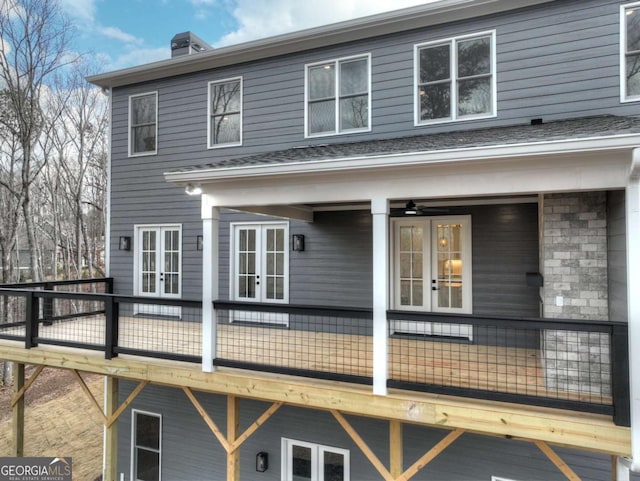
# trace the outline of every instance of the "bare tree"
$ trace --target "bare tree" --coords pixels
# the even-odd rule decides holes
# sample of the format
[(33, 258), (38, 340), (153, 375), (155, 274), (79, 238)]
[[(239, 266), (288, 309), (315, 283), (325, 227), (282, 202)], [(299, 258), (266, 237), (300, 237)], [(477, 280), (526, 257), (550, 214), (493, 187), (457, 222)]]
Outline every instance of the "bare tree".
[(15, 115), (14, 122), (5, 125), (17, 139), (22, 153), (20, 179), (22, 190), (21, 204), (30, 256), (32, 276), (33, 281), (41, 280), (38, 268), (38, 254), (33, 219), (31, 215), (31, 187), (45, 164), (44, 160), (36, 155), (36, 143), (42, 133), (43, 121), (41, 98), (51, 75), (65, 64), (71, 29), (69, 22), (60, 10), (56, 0), (3, 0), (0, 4), (0, 37), (2, 44), (0, 51), (0, 81), (4, 84), (8, 103)]

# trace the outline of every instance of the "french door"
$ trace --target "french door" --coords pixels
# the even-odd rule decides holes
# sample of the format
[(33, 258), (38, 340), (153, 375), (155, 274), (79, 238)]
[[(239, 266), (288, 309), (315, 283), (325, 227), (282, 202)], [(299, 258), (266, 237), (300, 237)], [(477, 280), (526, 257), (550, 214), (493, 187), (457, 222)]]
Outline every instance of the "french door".
[[(288, 227), (287, 223), (264, 223), (262, 224), (232, 224), (231, 289), (231, 296), (233, 300), (263, 303), (289, 303), (289, 285), (288, 264), (289, 258)], [(235, 312), (233, 318), (237, 321), (281, 323), (285, 325), (289, 319), (281, 314)]]
[[(137, 266), (136, 273), (137, 277), (136, 288), (138, 296), (157, 297), (172, 299), (181, 298), (181, 226), (138, 226), (136, 232), (136, 248)], [(180, 308), (167, 306), (137, 305), (137, 311), (165, 315), (176, 315)]]
[[(472, 313), (471, 264), (471, 216), (447, 216), (445, 217), (424, 217), (396, 219), (393, 223), (393, 271), (393, 300), (395, 309), (400, 310), (452, 313)], [(471, 326), (454, 324), (428, 323), (420, 323), (413, 321), (395, 321), (395, 332), (404, 332), (472, 338)]]

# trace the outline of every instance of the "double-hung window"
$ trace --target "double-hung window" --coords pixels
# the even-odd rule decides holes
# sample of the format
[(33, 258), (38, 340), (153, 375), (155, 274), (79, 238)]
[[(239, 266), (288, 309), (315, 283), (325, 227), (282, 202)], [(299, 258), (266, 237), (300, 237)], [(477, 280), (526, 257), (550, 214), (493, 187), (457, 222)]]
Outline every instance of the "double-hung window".
[(129, 156), (156, 154), (157, 150), (157, 128), (158, 96), (157, 92), (129, 96)]
[(135, 481), (161, 481), (161, 452), (162, 442), (161, 438), (162, 428), (161, 415), (134, 410), (132, 412), (132, 445), (131, 468), (131, 479)]
[(307, 136), (316, 136), (365, 131), (370, 130), (370, 55), (364, 55), (311, 64), (306, 66), (306, 108), (305, 115)]
[(242, 145), (242, 78), (234, 78), (218, 81), (209, 82), (209, 99), (208, 144), (210, 148)]
[(640, 1), (632, 4), (624, 5), (621, 8), (621, 86), (621, 101), (636, 101), (640, 100)]
[(495, 39), (495, 31), (446, 39), (415, 46), (415, 121), (416, 125), (448, 121), (466, 120), (496, 116)]

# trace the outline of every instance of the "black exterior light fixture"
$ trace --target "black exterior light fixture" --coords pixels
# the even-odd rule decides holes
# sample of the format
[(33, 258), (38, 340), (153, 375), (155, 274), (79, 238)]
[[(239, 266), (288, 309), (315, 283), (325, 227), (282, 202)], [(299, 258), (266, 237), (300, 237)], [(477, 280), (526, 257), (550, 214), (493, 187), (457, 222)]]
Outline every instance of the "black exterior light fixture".
[(406, 204), (404, 212), (405, 215), (417, 215), (418, 213), (417, 207), (413, 200), (409, 200)]
[(258, 452), (256, 455), (256, 471), (259, 472), (265, 472), (268, 468), (268, 453), (263, 451), (262, 452)]
[(296, 252), (301, 252), (305, 250), (305, 236), (301, 234), (296, 234), (292, 235), (292, 250)]
[(203, 249), (203, 236), (201, 235), (197, 235), (196, 240), (196, 247), (197, 251), (202, 251)]
[(118, 249), (124, 251), (130, 251), (131, 247), (131, 237), (129, 236), (122, 236), (120, 237), (119, 238), (119, 242)]

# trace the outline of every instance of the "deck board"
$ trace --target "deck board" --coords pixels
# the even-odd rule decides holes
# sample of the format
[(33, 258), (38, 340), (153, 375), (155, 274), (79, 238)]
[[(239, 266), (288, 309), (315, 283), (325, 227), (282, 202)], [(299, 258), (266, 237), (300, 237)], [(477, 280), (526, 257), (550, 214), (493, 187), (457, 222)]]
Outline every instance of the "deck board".
[[(538, 349), (492, 346), (401, 337), (391, 337), (389, 341), (388, 377), (395, 381), (425, 385), (432, 385), (588, 402), (609, 405), (612, 401), (610, 396), (591, 392), (561, 391), (547, 388), (543, 363)], [(220, 324), (218, 328), (217, 357), (224, 360), (265, 365), (285, 369), (315, 371), (349, 376), (372, 377), (373, 369), (372, 338), (368, 336), (284, 329), (279, 327), (236, 324)], [(118, 346), (125, 348), (200, 357), (202, 352), (202, 331), (200, 323), (148, 317), (120, 316)], [(40, 338), (98, 345), (104, 345), (105, 317), (97, 315), (40, 326)], [(1, 331), (6, 334), (21, 335), (20, 327)]]

